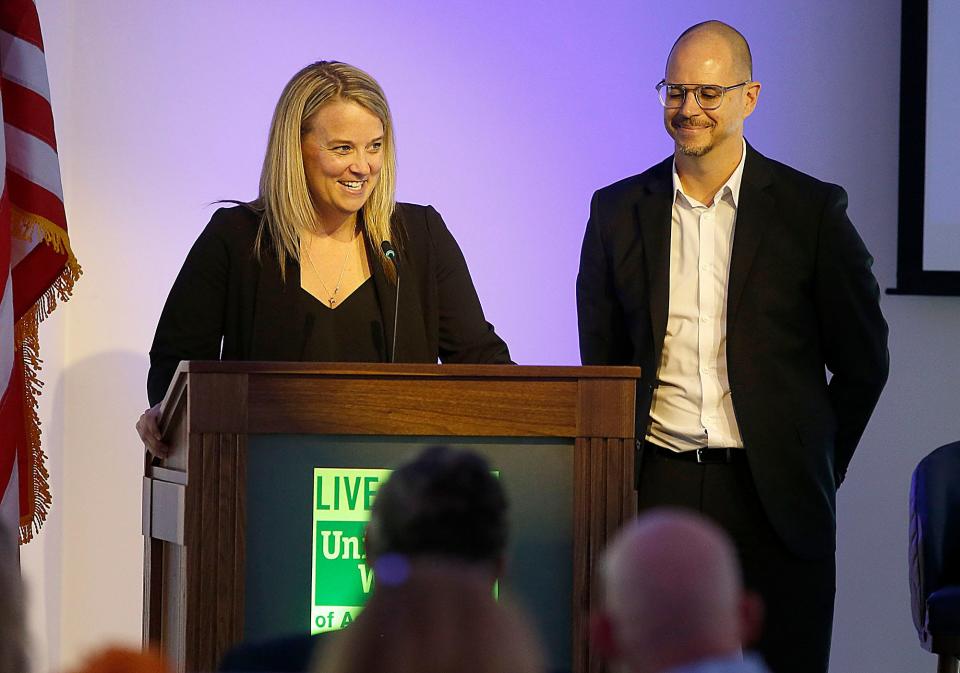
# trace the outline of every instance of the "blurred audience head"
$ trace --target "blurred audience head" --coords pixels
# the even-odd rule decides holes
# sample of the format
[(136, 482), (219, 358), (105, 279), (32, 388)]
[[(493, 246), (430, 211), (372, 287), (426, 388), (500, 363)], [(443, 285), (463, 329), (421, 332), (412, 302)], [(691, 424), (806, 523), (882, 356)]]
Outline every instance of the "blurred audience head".
[(118, 646), (111, 646), (96, 651), (85, 660), (73, 673), (172, 673), (172, 670), (158, 653), (152, 651)]
[(507, 504), (503, 489), (484, 458), (472, 452), (437, 446), (426, 449), (413, 460), (396, 470), (380, 488), (373, 505), (366, 535), (366, 550), (369, 564), (388, 554), (416, 557), (424, 556), (439, 557), (485, 566), (496, 576), (502, 569), (508, 533), (507, 518)]
[(706, 659), (736, 656), (759, 635), (762, 609), (758, 598), (744, 591), (739, 566), (733, 546), (726, 534), (709, 521), (691, 512), (661, 508), (643, 516), (624, 527), (606, 551), (602, 560), (603, 608), (593, 617), (593, 634), (596, 645), (607, 660), (632, 673), (655, 673)]
[(349, 628), (337, 634), (312, 669), (316, 673), (510, 673), (532, 673), (543, 670), (541, 650), (528, 623), (512, 606), (494, 601), (488, 575), (475, 565), (439, 559), (416, 559), (403, 568), (396, 566), (389, 576), (378, 576), (378, 584), (367, 606)]
[(138, 648), (114, 646), (110, 646), (96, 651), (86, 659), (74, 673), (172, 673), (173, 671), (159, 654), (150, 650), (142, 650)]

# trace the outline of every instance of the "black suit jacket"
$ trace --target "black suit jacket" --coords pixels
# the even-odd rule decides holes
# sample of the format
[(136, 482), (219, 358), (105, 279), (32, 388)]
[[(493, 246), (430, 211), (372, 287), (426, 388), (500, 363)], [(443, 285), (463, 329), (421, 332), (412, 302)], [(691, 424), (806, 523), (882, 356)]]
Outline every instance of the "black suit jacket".
[[(151, 363), (147, 386), (151, 406), (162, 399), (180, 360), (240, 360), (299, 361), (304, 359), (313, 322), (302, 311), (299, 263), (288, 260), (285, 279), (281, 277), (275, 257), (269, 250), (258, 260), (253, 250), (260, 215), (243, 206), (218, 209), (192, 248), (170, 292), (159, 321), (150, 354)], [(392, 224), (399, 253), (400, 290), (395, 360), (399, 362), (423, 362), (510, 363), (508, 348), (486, 321), (461, 250), (435, 209), (426, 206), (398, 203)], [(369, 254), (385, 334), (378, 335), (384, 354), (389, 353), (393, 339), (394, 311), (397, 289), (386, 276), (377, 256)]]
[[(834, 552), (835, 544), (835, 494), (885, 382), (888, 370), (887, 327), (879, 308), (879, 289), (871, 271), (872, 259), (846, 214), (847, 197), (843, 189), (817, 180), (762, 156), (748, 145), (739, 198), (727, 292), (727, 363), (733, 405), (757, 491), (774, 528), (794, 552), (811, 558)], [(642, 367), (642, 387), (638, 394), (637, 419), (638, 437), (645, 431), (666, 329), (669, 299), (670, 236), (673, 198), (672, 157), (640, 174), (595, 192), (583, 245), (577, 291), (581, 357), (584, 364), (630, 364)]]

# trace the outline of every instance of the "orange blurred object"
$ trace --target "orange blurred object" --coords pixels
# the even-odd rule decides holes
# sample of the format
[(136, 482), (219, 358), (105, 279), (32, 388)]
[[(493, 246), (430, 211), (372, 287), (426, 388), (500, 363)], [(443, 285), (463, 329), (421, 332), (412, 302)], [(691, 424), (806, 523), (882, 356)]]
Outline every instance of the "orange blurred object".
[(75, 670), (74, 673), (172, 673), (172, 670), (157, 652), (149, 650), (142, 650), (125, 647), (112, 646), (98, 651), (86, 659), (81, 667)]

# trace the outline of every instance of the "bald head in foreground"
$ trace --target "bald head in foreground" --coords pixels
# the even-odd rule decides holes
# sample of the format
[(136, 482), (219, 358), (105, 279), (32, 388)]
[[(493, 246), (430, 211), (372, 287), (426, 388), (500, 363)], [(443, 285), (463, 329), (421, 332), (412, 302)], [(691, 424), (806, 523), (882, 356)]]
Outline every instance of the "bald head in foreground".
[(662, 509), (641, 517), (624, 528), (604, 554), (603, 564), (604, 606), (594, 619), (594, 635), (603, 654), (611, 663), (630, 673), (665, 673), (669, 671), (712, 671), (756, 673), (766, 670), (758, 658), (741, 656), (741, 649), (755, 640), (759, 634), (762, 612), (760, 599), (743, 589), (740, 570), (732, 543), (721, 530), (700, 516), (678, 510)]

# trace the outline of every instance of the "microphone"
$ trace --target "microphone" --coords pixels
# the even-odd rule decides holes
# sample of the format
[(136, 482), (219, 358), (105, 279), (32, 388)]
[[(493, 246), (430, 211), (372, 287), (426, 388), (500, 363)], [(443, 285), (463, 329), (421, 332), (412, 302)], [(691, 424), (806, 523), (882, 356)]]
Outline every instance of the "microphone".
[(381, 242), (381, 249), (384, 253), (387, 258), (394, 262), (394, 265), (396, 265), (397, 259), (397, 253), (390, 241), (386, 240)]
[(389, 362), (394, 364), (396, 349), (397, 331), (399, 307), (400, 287), (400, 276), (398, 263), (399, 259), (396, 251), (392, 244), (388, 239), (381, 242), (381, 249), (386, 257), (393, 263), (397, 278), (392, 344)]

